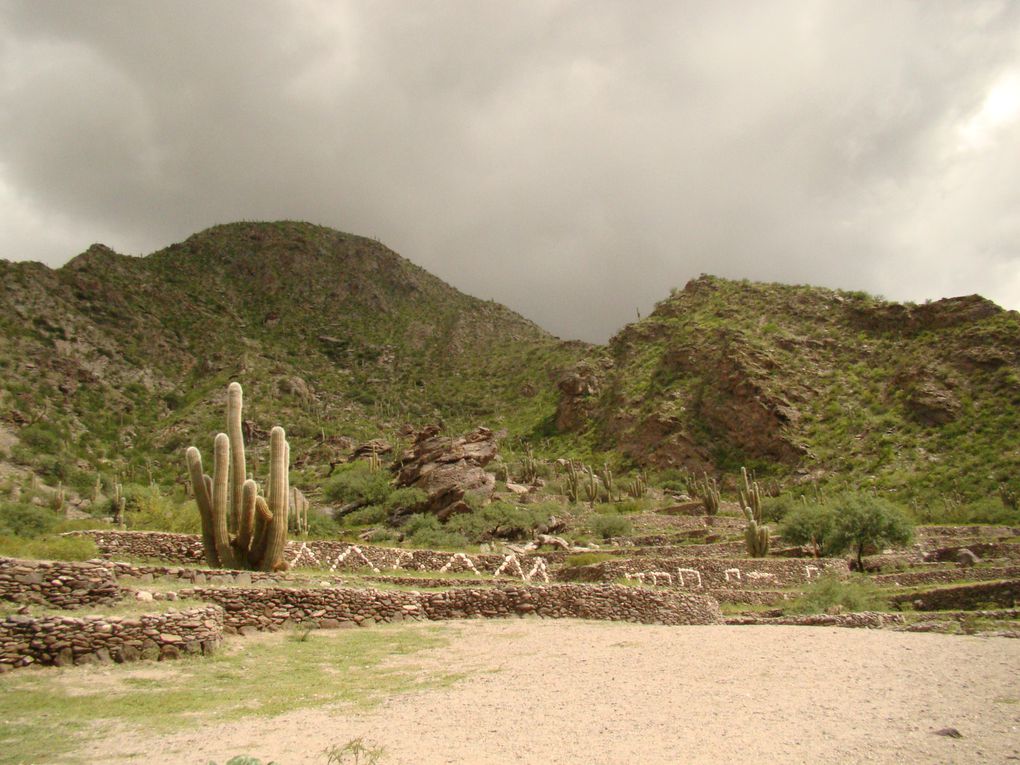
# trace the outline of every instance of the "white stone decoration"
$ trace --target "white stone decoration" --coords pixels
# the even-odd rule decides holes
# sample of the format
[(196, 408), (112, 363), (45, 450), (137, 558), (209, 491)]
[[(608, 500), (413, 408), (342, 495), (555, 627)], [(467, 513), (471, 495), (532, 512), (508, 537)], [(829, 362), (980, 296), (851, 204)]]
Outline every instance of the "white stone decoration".
[(689, 568), (678, 568), (677, 571), (678, 584), (681, 588), (686, 586), (684, 578), (684, 574), (688, 574), (691, 577), (695, 577), (697, 581), (696, 588), (703, 588), (702, 576), (698, 570)]
[(500, 576), (505, 570), (510, 569), (511, 573), (515, 572), (523, 581), (528, 581), (518, 558), (514, 552), (506, 555), (503, 561), (494, 573), (494, 577)]
[(737, 582), (741, 581), (741, 571), (737, 568), (733, 568), (724, 570), (725, 581), (727, 582), (731, 581), (731, 576), (735, 578)]
[(541, 558), (537, 558), (532, 568), (524, 580), (530, 582), (537, 576), (541, 576), (544, 583), (549, 583), (550, 579), (548, 575), (548, 567), (545, 559), (540, 557)]
[(440, 569), (440, 573), (448, 572), (456, 561), (460, 561), (470, 568), (470, 569), (474, 574), (479, 576), (481, 575), (470, 557), (463, 553), (454, 553), (447, 563)]
[(335, 571), (337, 567), (348, 559), (352, 555), (359, 559), (375, 573), (379, 573), (379, 569), (366, 557), (360, 547), (353, 545), (338, 555), (336, 559), (329, 568), (329, 571)]

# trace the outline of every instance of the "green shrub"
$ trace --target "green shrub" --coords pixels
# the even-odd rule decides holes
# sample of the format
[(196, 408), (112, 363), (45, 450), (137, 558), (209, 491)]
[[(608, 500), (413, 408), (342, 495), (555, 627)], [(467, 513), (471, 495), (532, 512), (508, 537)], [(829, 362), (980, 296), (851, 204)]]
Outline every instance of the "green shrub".
[(27, 538), (32, 538), (53, 531), (61, 520), (60, 515), (48, 507), (40, 507), (32, 504), (20, 502), (0, 502), (0, 535)]
[(434, 548), (462, 548), (468, 546), (468, 540), (460, 534), (449, 532), (433, 514), (414, 514), (409, 516), (401, 528), (405, 536), (405, 541), (415, 547)]
[[(164, 496), (158, 487), (134, 485), (124, 486), (125, 510), (125, 523), (130, 530), (152, 530), (192, 534), (201, 532), (201, 520), (195, 501), (179, 503), (168, 497)], [(112, 514), (112, 507), (108, 512)]]
[(529, 507), (517, 506), (504, 501), (497, 501), (472, 512), (456, 515), (449, 519), (447, 527), (450, 531), (460, 534), (470, 540), (478, 542), (499, 539), (513, 540), (530, 539), (534, 534), (536, 528), (550, 519), (548, 510), (540, 506)]
[(421, 504), (426, 500), (428, 496), (426, 492), (420, 489), (412, 487), (404, 487), (392, 491), (385, 500), (384, 507), (387, 511), (391, 513), (398, 510), (404, 510), (409, 509)]
[(99, 551), (92, 539), (81, 537), (67, 537), (48, 535), (31, 539), (11, 536), (0, 536), (0, 555), (21, 558), (74, 561), (79, 560), (86, 560), (98, 557)]
[(381, 470), (372, 470), (368, 462), (359, 461), (337, 467), (337, 473), (325, 483), (323, 490), (324, 496), (328, 501), (346, 504), (363, 500), (366, 504), (383, 505), (393, 491), (388, 472)]
[(343, 520), (345, 526), (360, 526), (384, 523), (389, 517), (389, 513), (383, 506), (377, 505), (369, 505), (352, 512), (345, 516)]
[(767, 498), (763, 501), (762, 514), (763, 523), (780, 523), (787, 515), (796, 510), (804, 507), (803, 503), (799, 500), (789, 495), (782, 495), (772, 498)]
[(817, 613), (824, 613), (837, 609), (847, 612), (855, 612), (881, 609), (884, 604), (878, 587), (866, 579), (857, 579), (843, 580), (834, 575), (829, 574), (815, 580), (807, 586), (802, 596), (790, 604), (785, 610), (790, 613), (810, 614)]
[(597, 514), (592, 517), (590, 524), (593, 533), (602, 539), (607, 540), (611, 538), (623, 536), (630, 533), (632, 526), (629, 520), (617, 514)]

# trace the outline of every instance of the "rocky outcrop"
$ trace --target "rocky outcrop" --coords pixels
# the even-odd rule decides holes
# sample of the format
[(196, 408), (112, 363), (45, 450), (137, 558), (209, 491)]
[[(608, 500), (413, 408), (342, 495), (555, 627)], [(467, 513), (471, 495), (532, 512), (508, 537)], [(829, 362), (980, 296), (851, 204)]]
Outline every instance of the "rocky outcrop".
[(433, 513), (443, 520), (456, 513), (467, 512), (471, 509), (464, 500), (468, 491), (485, 499), (490, 498), (495, 487), (495, 476), (482, 469), (496, 457), (498, 448), (495, 436), (489, 429), (481, 427), (463, 436), (455, 438), (440, 436), (438, 427), (432, 426), (419, 432), (412, 447), (404, 452), (390, 468), (396, 473), (396, 486), (419, 488), (428, 495), (424, 502), (409, 509), (410, 512)]
[(587, 423), (602, 387), (601, 376), (603, 372), (599, 365), (583, 360), (562, 376), (557, 383), (560, 397), (557, 406), (555, 421), (557, 430), (561, 432), (570, 432), (583, 429)]

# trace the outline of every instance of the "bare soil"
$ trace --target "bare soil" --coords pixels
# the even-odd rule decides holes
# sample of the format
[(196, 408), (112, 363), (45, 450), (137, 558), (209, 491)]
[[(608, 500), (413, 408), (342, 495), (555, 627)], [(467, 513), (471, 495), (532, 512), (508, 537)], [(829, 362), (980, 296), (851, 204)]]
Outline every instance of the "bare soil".
[[(132, 760), (204, 765), (244, 753), (284, 765), (325, 764), (324, 750), (358, 737), (386, 749), (380, 765), (451, 763), (708, 763), (1003, 763), (1020, 760), (1020, 640), (846, 629), (763, 626), (664, 627), (573, 621), (514, 620), (449, 623), (450, 644), (406, 659), (430, 669), (468, 673), (453, 686), (397, 696), (366, 712), (347, 708), (304, 710), (280, 717), (223, 724), (203, 720), (190, 732), (131, 742)], [(110, 740), (89, 748), (89, 762), (123, 763), (124, 743)], [(935, 733), (947, 727), (960, 731), (961, 739)]]

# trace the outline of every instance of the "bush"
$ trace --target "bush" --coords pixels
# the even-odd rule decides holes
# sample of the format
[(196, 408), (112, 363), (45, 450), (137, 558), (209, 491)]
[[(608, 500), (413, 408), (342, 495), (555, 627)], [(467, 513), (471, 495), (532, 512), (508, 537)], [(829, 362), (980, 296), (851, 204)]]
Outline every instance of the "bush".
[(369, 505), (352, 512), (345, 516), (343, 520), (345, 526), (360, 526), (384, 523), (388, 519), (389, 514), (383, 506), (377, 505)]
[(125, 523), (128, 528), (135, 530), (151, 530), (193, 534), (201, 532), (201, 520), (195, 501), (179, 503), (168, 497), (164, 496), (158, 487), (134, 485), (124, 487), (125, 509)]
[(473, 512), (457, 515), (450, 518), (447, 524), (448, 529), (476, 542), (498, 539), (513, 540), (530, 539), (539, 525), (546, 523), (549, 519), (549, 511), (541, 507), (521, 507), (502, 501), (497, 501)]
[(393, 491), (388, 472), (381, 470), (372, 470), (368, 462), (360, 461), (338, 467), (337, 474), (324, 485), (323, 490), (325, 498), (330, 501), (346, 504), (354, 502), (362, 502), (373, 505), (382, 505)]
[(392, 513), (399, 510), (405, 510), (410, 509), (425, 502), (428, 496), (426, 492), (420, 489), (411, 487), (406, 487), (393, 490), (385, 500), (384, 507), (388, 512)]
[(824, 613), (837, 609), (848, 612), (855, 612), (881, 609), (884, 605), (876, 585), (866, 580), (843, 580), (834, 575), (829, 574), (815, 580), (807, 586), (803, 595), (788, 606), (785, 610), (790, 613), (810, 614), (815, 613)]
[(611, 538), (623, 536), (630, 533), (632, 527), (629, 520), (617, 514), (598, 514), (593, 516), (590, 525), (593, 533), (602, 539), (607, 540)]
[(462, 548), (468, 546), (468, 541), (464, 536), (448, 531), (433, 514), (413, 514), (407, 518), (402, 528), (406, 541), (416, 547), (435, 548)]
[(28, 503), (14, 502), (0, 502), (0, 535), (27, 539), (39, 536), (53, 531), (61, 520), (60, 516), (54, 511), (47, 507), (40, 507)]
[(81, 537), (65, 537), (48, 535), (31, 539), (9, 536), (0, 536), (0, 555), (21, 558), (74, 561), (79, 560), (87, 560), (98, 557), (99, 551), (92, 539)]

